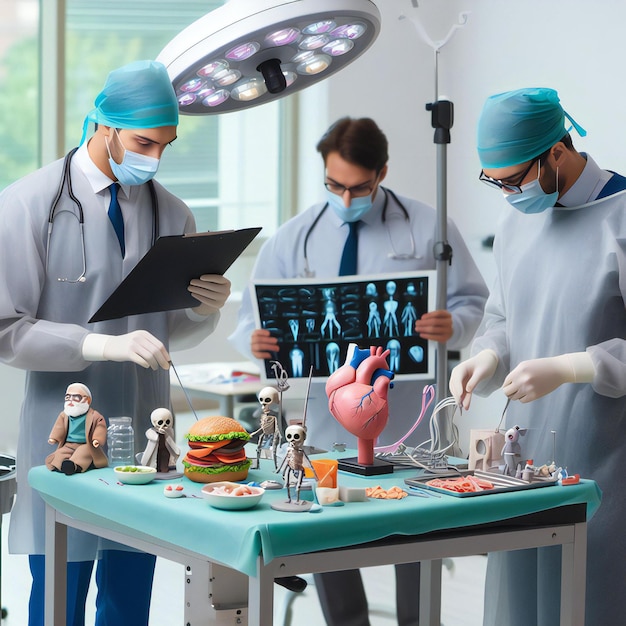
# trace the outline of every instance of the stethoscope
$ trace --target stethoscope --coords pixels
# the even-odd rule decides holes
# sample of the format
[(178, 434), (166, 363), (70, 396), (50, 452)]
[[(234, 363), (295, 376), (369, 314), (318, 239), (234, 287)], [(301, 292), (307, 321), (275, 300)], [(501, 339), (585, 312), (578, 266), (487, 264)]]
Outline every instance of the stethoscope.
[[(405, 206), (391, 189), (380, 187), (385, 196), (381, 217), (381, 222), (387, 226), (387, 233), (392, 251), (387, 254), (388, 259), (403, 260), (419, 259), (423, 257), (416, 255), (416, 247), (413, 233), (409, 228), (409, 233), (411, 241), (411, 251), (408, 253), (398, 253), (395, 248), (389, 227), (386, 223), (389, 194), (402, 212), (402, 216), (407, 223), (410, 222), (409, 214)], [(304, 267), (303, 276), (308, 278), (315, 277), (315, 271), (310, 269), (308, 261), (308, 241), (311, 234), (321, 218), (329, 207), (329, 203), (327, 202), (316, 217), (306, 233), (303, 246), (304, 262)]]
[[(56, 281), (63, 282), (74, 283), (85, 282), (86, 278), (86, 254), (84, 234), (84, 214), (82, 204), (73, 192), (70, 169), (71, 160), (78, 148), (74, 148), (65, 156), (62, 175), (57, 193), (53, 201), (49, 212), (46, 251), (46, 274), (48, 269), (50, 244), (54, 221), (55, 218), (58, 213), (67, 212), (71, 213), (78, 220), (82, 252), (82, 271), (78, 277), (74, 279), (58, 277)], [(158, 203), (153, 181), (149, 180), (148, 185), (150, 191), (153, 214), (153, 225), (152, 244), (153, 246), (159, 234)], [(64, 186), (67, 186), (67, 192), (69, 197), (75, 204), (78, 210), (78, 215), (71, 209), (61, 209), (57, 212), (57, 207), (63, 192)]]

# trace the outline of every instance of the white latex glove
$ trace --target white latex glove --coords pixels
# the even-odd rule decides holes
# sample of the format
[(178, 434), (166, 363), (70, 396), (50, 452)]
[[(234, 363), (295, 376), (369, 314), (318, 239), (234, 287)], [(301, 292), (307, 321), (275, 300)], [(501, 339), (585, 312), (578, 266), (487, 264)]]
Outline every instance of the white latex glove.
[(191, 280), (187, 290), (202, 304), (192, 309), (196, 314), (207, 316), (218, 311), (222, 308), (230, 294), (231, 284), (229, 280), (222, 275), (204, 274), (200, 278)]
[(502, 388), (505, 394), (512, 400), (519, 400), (523, 403), (531, 402), (548, 394), (564, 383), (587, 383), (593, 381), (595, 374), (595, 368), (590, 356), (586, 352), (566, 354), (554, 357), (536, 359), (524, 361), (508, 374)]
[(452, 370), (449, 385), (450, 391), (459, 406), (467, 410), (470, 406), (472, 394), (475, 388), (481, 381), (489, 379), (493, 376), (496, 370), (499, 360), (496, 354), (493, 350), (488, 349), (480, 352), (476, 355), (459, 364)]
[(88, 361), (98, 361), (133, 362), (145, 368), (156, 370), (160, 367), (164, 369), (169, 369), (170, 357), (162, 342), (145, 330), (138, 330), (130, 333), (118, 336), (99, 334), (94, 333), (87, 335), (83, 343), (82, 350), (83, 358)]

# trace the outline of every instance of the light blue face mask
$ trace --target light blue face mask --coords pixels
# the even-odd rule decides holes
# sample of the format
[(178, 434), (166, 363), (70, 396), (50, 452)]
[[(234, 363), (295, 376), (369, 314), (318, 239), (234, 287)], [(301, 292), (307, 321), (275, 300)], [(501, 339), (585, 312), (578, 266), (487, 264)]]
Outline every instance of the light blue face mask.
[[(555, 192), (548, 194), (544, 192), (538, 178), (520, 187), (521, 193), (505, 193), (504, 195), (509, 204), (523, 213), (528, 214), (535, 214), (540, 213), (555, 205), (559, 197), (558, 186)], [(557, 171), (557, 182), (558, 180), (558, 169)]]
[(336, 194), (326, 190), (327, 201), (339, 218), (345, 222), (356, 222), (368, 212), (372, 207), (372, 194), (361, 197), (352, 198), (349, 207), (345, 207), (342, 196)]
[(140, 185), (145, 183), (153, 178), (157, 172), (160, 163), (159, 159), (134, 152), (128, 150), (124, 147), (119, 134), (115, 131), (120, 142), (125, 151), (121, 164), (116, 163), (112, 157), (109, 148), (108, 141), (105, 141), (109, 155), (109, 163), (113, 174), (121, 184), (130, 185)]

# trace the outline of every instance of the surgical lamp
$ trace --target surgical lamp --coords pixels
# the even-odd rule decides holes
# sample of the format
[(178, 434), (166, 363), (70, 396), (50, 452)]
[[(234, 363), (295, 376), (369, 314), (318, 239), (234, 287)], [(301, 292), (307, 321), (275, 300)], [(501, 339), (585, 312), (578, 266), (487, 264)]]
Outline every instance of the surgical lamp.
[(225, 113), (263, 104), (303, 89), (334, 74), (365, 52), (375, 40), (380, 30), (380, 13), (371, 0), (231, 0), (188, 26), (165, 46), (157, 58), (167, 69), (177, 95), (180, 114), (201, 115)]

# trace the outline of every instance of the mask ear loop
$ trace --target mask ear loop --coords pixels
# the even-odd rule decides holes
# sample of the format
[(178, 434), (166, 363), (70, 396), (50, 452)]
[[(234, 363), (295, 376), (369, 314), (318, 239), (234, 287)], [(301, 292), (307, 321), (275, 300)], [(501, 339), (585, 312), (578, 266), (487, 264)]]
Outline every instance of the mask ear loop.
[[(556, 171), (556, 192), (559, 193), (559, 180), (558, 176), (559, 168), (557, 164)], [(558, 195), (557, 198), (558, 200)]]

